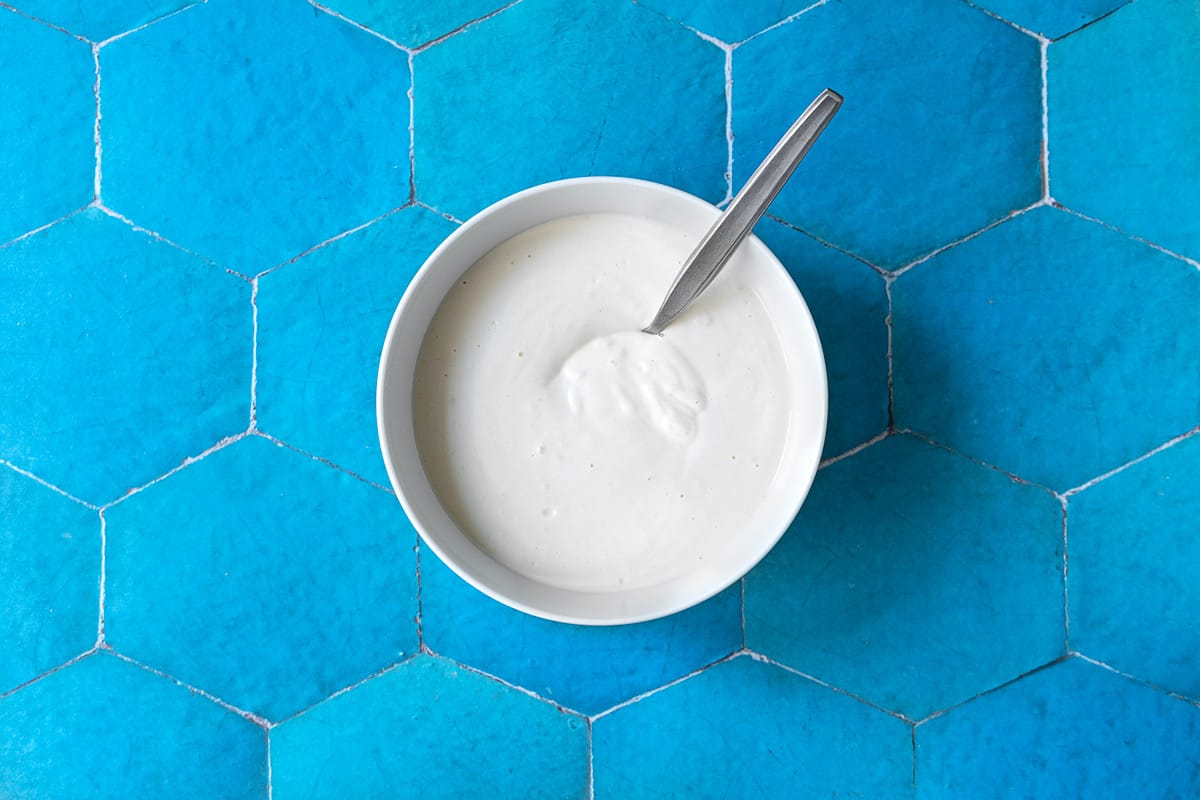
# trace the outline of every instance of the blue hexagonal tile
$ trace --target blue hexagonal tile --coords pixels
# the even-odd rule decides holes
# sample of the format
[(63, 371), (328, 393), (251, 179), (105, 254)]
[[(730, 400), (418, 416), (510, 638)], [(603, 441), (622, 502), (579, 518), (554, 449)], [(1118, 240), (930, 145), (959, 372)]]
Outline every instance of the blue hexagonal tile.
[(1142, 454), (1200, 422), (1200, 336), (1200, 271), (1123, 235), (1053, 208), (1039, 208), (1010, 220), (898, 277), (893, 288), (895, 421), (1027, 479), (1061, 491), (1079, 485)]
[(510, 4), (513, 0), (462, 0), (449, 4), (388, 0), (322, 0), (321, 5), (405, 47), (416, 48), (457, 30), (466, 24), (484, 17)]
[(580, 798), (588, 796), (588, 750), (586, 721), (484, 676), (459, 668), (441, 658), (420, 656), (273, 729), (270, 737), (274, 800), (299, 798), (395, 797), (456, 798), (485, 795), (497, 798)]
[(782, 262), (798, 285), (814, 318), (824, 352), (829, 386), (829, 416), (824, 452), (826, 457), (837, 455), (883, 432), (888, 426), (888, 339), (887, 324), (888, 306), (885, 282), (882, 276), (864, 264), (794, 229), (774, 221), (763, 221), (754, 230)]
[(414, 534), (390, 495), (314, 460), (254, 435), (229, 445), (107, 511), (106, 635), (109, 642), (119, 651), (251, 712), (276, 720), (300, 710), (416, 650), (415, 613)]
[(1079, 659), (1069, 659), (930, 721), (916, 728), (917, 758), (916, 781), (918, 799), (955, 798), (1070, 797), (1122, 800), (1135, 797), (1182, 798), (1200, 795), (1200, 708)]
[(1200, 71), (1194, 67), (1200, 46), (1200, 11), (1192, 0), (1164, 0), (1153, 3), (1137, 3), (1048, 48), (1048, 121), (1051, 194), (1063, 204), (1194, 259), (1200, 259), (1200, 179), (1200, 149), (1194, 146), (1200, 135)]
[(100, 521), (98, 515), (0, 464), (0, 649), (5, 653), (0, 662), (0, 694), (90, 649), (97, 636), (100, 554)]
[(869, 2), (826, 3), (734, 50), (732, 62), (735, 187), (745, 181), (761, 159), (817, 93), (828, 86), (845, 95), (845, 105), (773, 205), (773, 214), (888, 269), (900, 266), (1037, 200), (1041, 194), (1042, 122), (1040, 52), (1037, 41), (965, 4), (923, 0), (884, 8)]
[(94, 196), (95, 162), (94, 126), (96, 107), (94, 92), (95, 62), (87, 44), (0, 6), (0, 51), (5, 54), (4, 80), (0, 85), (0, 139), (5, 145), (0, 160), (0, 244), (61, 217), (91, 202)]
[(528, 0), (420, 54), (414, 60), (414, 129), (416, 197), (461, 219), (510, 193), (540, 182), (575, 176), (612, 174), (643, 178), (673, 185), (716, 203), (726, 195), (727, 142), (725, 132), (724, 55), (720, 49), (648, 9), (628, 3), (590, 3), (570, 5), (569, 14), (558, 0)]
[(740, 42), (761, 31), (780, 22), (812, 5), (812, 0), (751, 0), (734, 4), (717, 0), (700, 0), (694, 3), (683, 0), (639, 0), (640, 4), (657, 11), (667, 17), (724, 42)]
[(266, 734), (262, 729), (205, 699), (103, 651), (56, 672), (0, 701), (0, 796), (15, 798), (112, 798), (189, 797), (266, 798), (267, 794)]
[(117, 35), (137, 28), (165, 15), (193, 4), (194, 0), (140, 0), (136, 3), (97, 3), (90, 0), (17, 0), (15, 5), (22, 11), (94, 42), (101, 42)]
[(1172, 690), (1200, 699), (1200, 672), (1197, 668), (1197, 655), (1200, 651), (1200, 625), (1195, 614), (1200, 605), (1200, 538), (1196, 537), (1200, 508), (1200, 436), (1194, 436), (1070, 498), (1068, 509), (1069, 595), (1072, 649)]
[(780, 668), (745, 656), (719, 664), (689, 679), (593, 722), (595, 797), (600, 800), (635, 797), (842, 797), (903, 798), (912, 796), (911, 728), (904, 722)]
[(381, 460), (373, 410), (379, 352), (392, 313), (414, 272), (455, 225), (440, 215), (416, 206), (400, 211), (259, 279), (257, 396), (258, 424), (262, 429), (295, 446), (328, 459), (364, 477), (385, 485), (389, 482)]
[(736, 585), (699, 606), (659, 620), (615, 627), (578, 626), (547, 621), (518, 612), (491, 600), (461, 580), (425, 548), (421, 551), (422, 627), (425, 642), (434, 651), (497, 676), (581, 713), (593, 714), (694, 671), (739, 649), (742, 643), (740, 586)]
[(1061, 506), (1051, 495), (911, 437), (900, 434), (822, 470), (796, 522), (767, 558), (746, 577), (746, 645), (822, 680), (916, 719), (985, 691), (1064, 654)]
[(164, 236), (244, 274), (253, 274), (279, 263), (332, 236), (403, 204), (409, 197), (408, 69), (406, 53), (308, 4), (274, 0), (245, 4), (212, 0), (101, 49), (102, 89), (103, 197), (105, 204)]
[(150, 480), (247, 425), (252, 347), (252, 321), (249, 284), (209, 264), (152, 238), (96, 210), (85, 210), (47, 229), (0, 249), (0, 386), (0, 457), (87, 501), (100, 504)]
[(1126, 4), (1131, 0), (1070, 0), (1066, 2), (1046, 3), (1039, 0), (985, 0), (976, 4), (986, 8), (1007, 21), (1051, 39), (1059, 38), (1099, 19)]

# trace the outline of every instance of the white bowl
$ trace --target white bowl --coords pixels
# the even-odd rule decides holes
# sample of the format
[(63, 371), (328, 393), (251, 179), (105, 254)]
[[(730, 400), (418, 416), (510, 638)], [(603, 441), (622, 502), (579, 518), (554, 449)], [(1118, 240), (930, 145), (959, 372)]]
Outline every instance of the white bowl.
[(510, 237), (542, 223), (577, 214), (614, 212), (641, 216), (701, 235), (721, 214), (714, 206), (687, 193), (659, 184), (626, 178), (596, 177), (564, 180), (536, 186), (502, 200), (475, 215), (448, 237), (428, 258), (409, 285), (392, 318), (382, 352), (377, 385), (377, 423), (382, 452), (392, 485), (407, 515), (429, 548), (461, 578), (491, 597), (518, 610), (551, 620), (596, 625), (631, 623), (665, 616), (706, 600), (737, 581), (766, 555), (792, 522), (806, 496), (818, 466), (824, 439), (827, 409), (826, 373), (819, 340), (807, 306), (782, 265), (758, 238), (750, 235), (741, 245), (733, 269), (762, 271), (763, 300), (780, 336), (793, 404), (791, 425), (779, 435), (785, 438), (784, 455), (765, 504), (746, 511), (746, 528), (730, 541), (721, 558), (709, 559), (693, 570), (653, 585), (614, 591), (592, 592), (571, 590), (538, 582), (494, 560), (471, 540), (445, 511), (423, 469), (413, 429), (412, 400), (414, 372), (425, 332), (447, 292), (476, 261)]

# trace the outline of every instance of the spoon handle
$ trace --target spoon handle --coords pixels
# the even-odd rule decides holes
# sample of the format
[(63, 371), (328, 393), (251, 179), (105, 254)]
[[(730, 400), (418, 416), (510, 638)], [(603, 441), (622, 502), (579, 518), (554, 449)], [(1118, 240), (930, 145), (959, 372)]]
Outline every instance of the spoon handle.
[(654, 320), (643, 331), (657, 335), (710, 284), (745, 237), (761, 217), (842, 104), (844, 98), (827, 88), (813, 101), (761, 163), (713, 226), (709, 230), (683, 265)]

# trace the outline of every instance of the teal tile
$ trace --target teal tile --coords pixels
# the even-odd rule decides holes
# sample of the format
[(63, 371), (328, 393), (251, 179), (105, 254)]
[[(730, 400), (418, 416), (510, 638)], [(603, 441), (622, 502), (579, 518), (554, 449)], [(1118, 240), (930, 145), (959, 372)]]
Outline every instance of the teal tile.
[(249, 711), (275, 721), (298, 711), (402, 658), (416, 649), (415, 614), (414, 534), (390, 495), (305, 456), (253, 435), (230, 445), (124, 501), (107, 512), (106, 636), (116, 650)]
[(1173, 691), (1200, 699), (1200, 671), (1196, 668), (1200, 646), (1200, 625), (1195, 610), (1200, 607), (1200, 491), (1200, 437), (1194, 436), (1070, 498), (1068, 509), (1069, 595), (1072, 649)]
[(193, 4), (194, 0), (142, 0), (120, 3), (85, 0), (17, 0), (14, 4), (19, 10), (94, 42), (100, 42), (122, 33), (133, 30), (168, 14)]
[(252, 320), (249, 284), (95, 210), (85, 210), (43, 231), (0, 250), (0, 396), (0, 457), (87, 501), (101, 505), (149, 481), (248, 425), (252, 338)]
[(866, 265), (778, 222), (768, 220), (759, 224), (755, 231), (782, 262), (800, 289), (814, 318), (823, 349), (827, 372), (829, 395), (828, 425), (824, 451), (825, 458), (837, 455), (882, 433), (888, 426), (888, 304), (884, 278)]
[(4, 53), (4, 79), (0, 83), (0, 140), (5, 143), (0, 155), (0, 244), (47, 224), (91, 202), (94, 194), (95, 160), (94, 127), (96, 108), (94, 93), (95, 63), (87, 44), (0, 6), (0, 53)]
[(5, 655), (0, 661), (0, 694), (90, 649), (97, 637), (100, 559), (100, 522), (98, 514), (71, 501), (11, 469), (0, 465), (0, 649)]
[(610, 798), (843, 797), (904, 798), (912, 796), (911, 729), (906, 723), (780, 668), (743, 655), (593, 722), (595, 798), (603, 800)]
[(265, 798), (267, 794), (266, 734), (261, 728), (166, 680), (102, 651), (52, 674), (13, 695), (0, 699), (0, 796), (12, 799), (54, 798), (58, 800), (126, 800), (173, 797)]
[(482, 675), (467, 671), (437, 657), (420, 656), (273, 729), (270, 736), (274, 800), (297, 798), (453, 798), (476, 797), (560, 800), (587, 797), (588, 753), (586, 721)]
[(780, 22), (812, 5), (814, 0), (754, 0), (733, 4), (719, 0), (700, 0), (693, 2), (682, 0), (639, 0), (639, 4), (652, 9), (682, 24), (727, 43), (740, 42), (767, 28)]
[(1126, 4), (1131, 0), (1070, 0), (1066, 2), (1046, 3), (1039, 0), (983, 0), (976, 4), (1012, 23), (1051, 39), (1057, 39), (1099, 19)]
[(420, 2), (414, 0), (324, 0), (321, 5), (405, 47), (416, 48), (448, 34), (509, 4), (513, 0), (461, 0), (448, 4)]
[(167, 238), (244, 274), (255, 274), (406, 202), (409, 194), (408, 71), (406, 53), (303, 2), (271, 0), (249, 4), (211, 0), (101, 49), (102, 88), (103, 198), (106, 205)]
[(1200, 423), (1200, 297), (1200, 271), (1127, 237), (1053, 208), (1039, 208), (1010, 220), (900, 276), (893, 286), (894, 385), (896, 422), (1025, 478), (1060, 491), (1077, 486), (1142, 454)]
[(913, 3), (882, 5), (870, 2), (827, 3), (735, 49), (732, 60), (734, 159), (734, 185), (738, 188), (815, 95), (828, 86), (845, 96), (845, 105), (771, 207), (774, 215), (887, 269), (900, 266), (1037, 200), (1041, 194), (1042, 84), (1037, 41), (963, 3), (921, 0)]
[(258, 318), (257, 412), (259, 428), (295, 446), (313, 453), (385, 486), (389, 481), (380, 456), (374, 409), (379, 354), (392, 314), (414, 272), (455, 226), (441, 215), (411, 206), (260, 278), (257, 300)]
[(653, 12), (630, 3), (566, 3), (561, 0), (528, 0), (422, 53), (414, 58), (414, 133), (416, 194), (419, 199), (462, 219), (513, 192), (541, 182), (584, 175), (616, 175), (648, 179), (675, 186), (716, 203), (725, 197), (727, 156), (724, 57), (722, 50)]
[(1123, 800), (1136, 797), (1178, 799), (1200, 795), (1200, 708), (1078, 659), (1070, 659), (917, 727), (917, 797), (923, 800), (938, 798), (1081, 798)]
[(1061, 506), (1051, 495), (916, 439), (899, 434), (821, 470), (798, 519), (777, 546), (746, 579), (746, 646), (843, 689), (917, 720), (1053, 660), (1064, 653)]
[(457, 577), (424, 547), (420, 556), (422, 596), (422, 627), (425, 643), (435, 652), (487, 672), (583, 714), (594, 714), (676, 679), (739, 649), (742, 643), (740, 586), (736, 584), (707, 602), (671, 616), (654, 621), (614, 627), (569, 625), (529, 616), (492, 600)]
[(1200, 10), (1192, 0), (1159, 0), (1134, 4), (1048, 49), (1048, 109), (1050, 194), (1067, 206), (1194, 259), (1200, 259), (1200, 176), (1200, 92), (1200, 70), (1195, 69), (1200, 48)]

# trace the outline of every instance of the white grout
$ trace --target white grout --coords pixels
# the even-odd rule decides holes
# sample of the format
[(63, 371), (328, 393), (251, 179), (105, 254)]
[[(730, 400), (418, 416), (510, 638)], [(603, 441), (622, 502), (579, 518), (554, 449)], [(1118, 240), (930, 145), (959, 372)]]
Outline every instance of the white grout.
[(1029, 205), (1013, 211), (960, 238), (941, 246), (922, 256), (902, 266), (891, 271), (892, 276), (899, 276), (912, 269), (947, 251), (973, 239), (990, 230), (1010, 220), (1037, 208), (1049, 205), (1048, 201), (1043, 198)]
[(632, 705), (640, 701), (697, 676), (711, 668), (749, 653), (745, 648), (740, 648), (728, 655), (695, 669), (688, 673), (664, 684), (641, 693), (589, 717), (592, 722), (608, 716), (621, 709)]
[(818, 1), (790, 15), (755, 33), (740, 42), (735, 43), (735, 47), (759, 37), (771, 31), (786, 25), (803, 15), (817, 8), (826, 4), (830, 0), (816, 0)]
[(1050, 191), (1049, 152), (1048, 78), (1048, 52), (1049, 40), (1042, 38), (1039, 41), (1040, 57), (1041, 93), (1042, 126), (1041, 159), (1043, 201), (1048, 202), (1052, 200)]
[(885, 429), (884, 431), (874, 436), (870, 439), (852, 447), (848, 450), (822, 460), (819, 464), (819, 469), (823, 469), (836, 463), (852, 456), (882, 441), (892, 435), (895, 432), (889, 429)]
[(0, 691), (0, 700), (36, 683), (53, 674), (63, 669), (81, 661), (97, 652), (97, 648), (94, 646), (87, 650), (63, 662), (8, 690)]
[(257, 432), (257, 390), (259, 335), (259, 310), (257, 301), (259, 286), (259, 277), (250, 278), (251, 289), (252, 341), (252, 354), (250, 384), (250, 407), (248, 432)]
[(398, 49), (411, 54), (412, 50), (387, 36), (366, 26), (315, 0), (308, 0), (309, 4), (313, 7), (362, 31)]
[(258, 437), (271, 442), (277, 446), (282, 447), (307, 457), (322, 464), (345, 474), (361, 482), (390, 494), (394, 494), (392, 488), (376, 482), (362, 476), (357, 473), (326, 458), (291, 444), (257, 428), (247, 431), (243, 435), (249, 435)]
[(1088, 215), (1066, 206), (1056, 200), (1051, 199), (1049, 205), (1084, 220), (1121, 234), (1133, 240), (1146, 245), (1163, 254), (1184, 262), (1200, 270), (1200, 261), (1168, 249), (1154, 242), (1131, 233), (1123, 229), (1099, 219)]
[(151, 26), (196, 7), (208, 0), (201, 0), (201, 2), (194, 2), (170, 12), (132, 29), (117, 34), (99, 42), (95, 43), (98, 48), (102, 48), (110, 44), (126, 37), (132, 34), (137, 33)]
[(745, 654), (756, 661), (769, 664), (783, 670), (842, 695), (848, 697), (904, 722), (910, 725), (916, 725), (914, 720), (899, 712), (888, 709), (861, 696), (848, 691), (771, 658), (761, 653), (749, 649)]
[(93, 88), (96, 112), (93, 131), (95, 164), (93, 182), (93, 205), (101, 205), (102, 153), (101, 130), (102, 115), (101, 104), (101, 69), (99, 55), (99, 45), (92, 43), (91, 48), (93, 57), (95, 78)]
[(46, 488), (82, 506), (92, 510), (97, 510), (101, 507), (84, 500), (66, 491), (31, 472), (14, 464), (6, 459), (0, 458), (0, 467), (5, 467), (14, 471), (40, 484)]
[(99, 508), (98, 514), (100, 529), (100, 555), (98, 593), (98, 608), (97, 637), (94, 647), (99, 648), (106, 646), (105, 616), (106, 596), (107, 566), (107, 523), (104, 510)]
[(1200, 433), (1200, 425), (1178, 435), (1127, 462), (1062, 493), (1061, 496), (1065, 499), (1092, 487), (1173, 446)]
[(206, 699), (248, 721), (264, 729), (271, 727), (270, 721), (261, 716), (238, 707), (209, 692), (182, 681), (168, 673), (140, 662), (129, 656), (114, 650), (109, 649), (111, 655), (125, 662), (140, 668), (152, 674), (170, 681), (178, 686), (186, 689), (190, 692)]
[(224, 438), (197, 455), (187, 457), (180, 464), (146, 483), (130, 489), (120, 496), (106, 503), (99, 508), (104, 512), (180, 471), (186, 467), (198, 462), (218, 451), (250, 435), (251, 431), (244, 431)]

